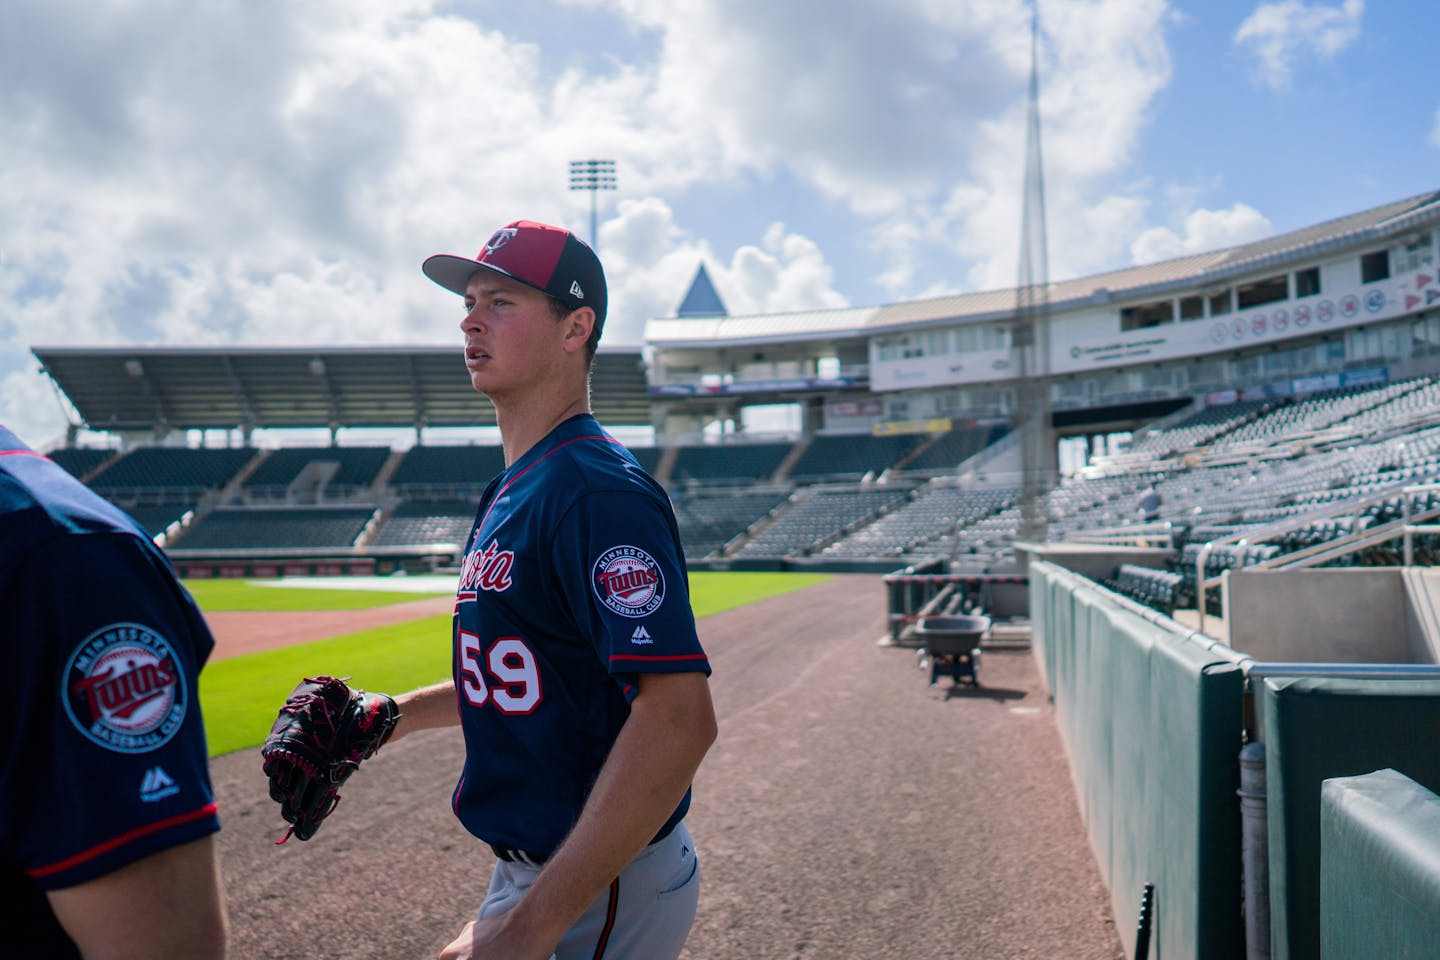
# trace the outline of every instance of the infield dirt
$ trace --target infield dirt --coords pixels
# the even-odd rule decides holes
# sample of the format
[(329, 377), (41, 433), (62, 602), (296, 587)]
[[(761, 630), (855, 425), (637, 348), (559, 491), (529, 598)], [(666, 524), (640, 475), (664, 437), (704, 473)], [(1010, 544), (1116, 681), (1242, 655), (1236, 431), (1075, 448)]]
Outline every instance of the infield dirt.
[[(877, 646), (885, 621), (885, 596), (878, 576), (840, 576), (827, 583), (701, 620), (701, 635), (713, 665), (712, 689), (722, 732), (697, 777), (689, 824), (699, 847), (703, 884), (698, 918), (684, 955), (691, 960), (753, 960), (757, 958), (1122, 958), (1100, 879), (1085, 838), (1054, 720), (1028, 651), (987, 651), (979, 690), (930, 687), (911, 650)], [(274, 845), (284, 827), (260, 772), (258, 750), (216, 758), (214, 776), (224, 829), (219, 836), (235, 958), (434, 958), (472, 914), (487, 885), (493, 856), (454, 820), (448, 802), (464, 756), (457, 730), (420, 732), (380, 752), (345, 786), (343, 802), (314, 840)]]

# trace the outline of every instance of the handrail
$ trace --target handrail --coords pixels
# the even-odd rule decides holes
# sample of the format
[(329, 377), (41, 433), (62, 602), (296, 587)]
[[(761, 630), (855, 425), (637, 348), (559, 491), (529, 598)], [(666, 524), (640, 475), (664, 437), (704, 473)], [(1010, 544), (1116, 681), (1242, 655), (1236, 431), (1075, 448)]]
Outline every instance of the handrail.
[[(1440, 529), (1432, 525), (1416, 525), (1414, 521), (1429, 519), (1436, 515), (1440, 515), (1440, 511), (1424, 511), (1418, 516), (1412, 516), (1409, 496), (1402, 502), (1403, 538), (1403, 559), (1406, 566), (1413, 566), (1413, 549), (1412, 534), (1417, 532), (1424, 533), (1440, 533)], [(1433, 482), (1416, 485), (1407, 489), (1407, 493), (1440, 491), (1440, 483)]]
[[(1205, 542), (1196, 557), (1197, 612), (1199, 628), (1203, 633), (1205, 627), (1207, 594), (1209, 590), (1222, 583), (1223, 575), (1211, 578), (1205, 576), (1206, 564), (1215, 547), (1234, 543), (1243, 551), (1248, 547), (1321, 521), (1335, 519), (1348, 515), (1357, 520), (1362, 509), (1400, 495), (1403, 508), (1408, 515), (1409, 493), (1423, 490), (1440, 489), (1440, 483), (1419, 483), (1401, 482), (1359, 497), (1332, 504), (1255, 529), (1251, 528)], [(1412, 525), (1408, 519), (1402, 524), (1392, 523), (1320, 545), (1326, 561), (1393, 538)], [(1428, 519), (1440, 516), (1440, 508), (1425, 511), (1413, 519)], [(1250, 566), (1266, 569), (1280, 565), (1263, 561)], [(1377, 533), (1392, 533), (1376, 537)], [(1324, 562), (1311, 557), (1312, 562)]]
[[(1173, 549), (1174, 525), (1170, 520), (1151, 523), (1117, 527), (1101, 528), (1074, 533), (1067, 538), (1070, 542), (1103, 545), (1113, 545), (1145, 547), (1152, 546), (1161, 549)], [(1152, 539), (1162, 541), (1157, 543), (1151, 543)]]

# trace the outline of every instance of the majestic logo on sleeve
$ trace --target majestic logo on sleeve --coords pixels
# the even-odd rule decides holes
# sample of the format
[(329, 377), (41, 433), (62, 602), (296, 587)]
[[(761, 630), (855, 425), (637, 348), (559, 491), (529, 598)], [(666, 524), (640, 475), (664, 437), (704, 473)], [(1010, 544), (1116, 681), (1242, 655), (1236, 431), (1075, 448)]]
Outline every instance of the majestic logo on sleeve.
[(188, 701), (185, 680), (169, 641), (146, 626), (131, 623), (117, 623), (105, 627), (87, 636), (72, 656), (66, 670), (62, 700), (70, 719), (85, 737), (105, 748), (124, 753), (140, 753), (159, 748), (173, 737), (185, 718)]
[(634, 546), (616, 546), (604, 552), (595, 563), (592, 572), (592, 584), (597, 597), (606, 608), (619, 615), (634, 618), (647, 616), (660, 607), (664, 597), (664, 578), (653, 556)]

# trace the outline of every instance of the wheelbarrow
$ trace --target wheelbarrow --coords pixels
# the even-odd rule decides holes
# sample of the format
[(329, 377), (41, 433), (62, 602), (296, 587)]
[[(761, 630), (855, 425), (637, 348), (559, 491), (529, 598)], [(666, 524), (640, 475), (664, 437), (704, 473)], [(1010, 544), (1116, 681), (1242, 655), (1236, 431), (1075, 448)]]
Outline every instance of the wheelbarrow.
[(916, 628), (916, 635), (920, 642), (919, 659), (922, 670), (928, 662), (932, 686), (943, 676), (949, 676), (956, 685), (967, 678), (973, 686), (979, 686), (978, 673), (982, 653), (980, 644), (991, 627), (991, 618), (975, 615), (939, 615), (921, 618)]

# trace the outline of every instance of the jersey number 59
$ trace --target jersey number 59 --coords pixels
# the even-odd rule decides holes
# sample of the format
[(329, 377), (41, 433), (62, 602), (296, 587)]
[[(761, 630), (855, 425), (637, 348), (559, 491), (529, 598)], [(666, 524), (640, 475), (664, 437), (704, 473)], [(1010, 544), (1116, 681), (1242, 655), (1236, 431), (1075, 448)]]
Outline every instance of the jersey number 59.
[[(482, 643), (479, 635), (461, 630), (459, 634), (459, 670), (463, 695), (472, 706), (480, 707), (489, 701), (504, 714), (530, 714), (541, 701), (540, 679), (534, 655), (519, 637), (499, 637), (482, 657)], [(486, 673), (497, 682), (492, 687), (486, 683)]]

